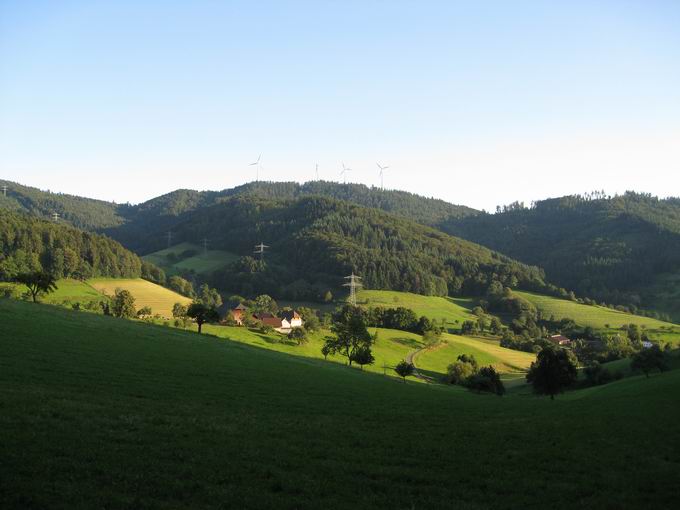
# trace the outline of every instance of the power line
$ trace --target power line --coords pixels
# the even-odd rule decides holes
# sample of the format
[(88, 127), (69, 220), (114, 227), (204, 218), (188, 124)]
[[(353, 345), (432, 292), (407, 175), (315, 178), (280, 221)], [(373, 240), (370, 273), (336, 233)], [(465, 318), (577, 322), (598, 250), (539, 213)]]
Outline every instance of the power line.
[(264, 262), (264, 258), (265, 250), (269, 248), (269, 246), (265, 245), (261, 242), (260, 244), (255, 246), (255, 250), (254, 253), (260, 255), (260, 260)]
[(344, 278), (350, 281), (342, 286), (350, 288), (350, 294), (348, 298), (348, 303), (353, 306), (357, 305), (356, 293), (357, 289), (363, 286), (360, 281), (362, 278), (356, 275), (352, 272), (350, 276)]

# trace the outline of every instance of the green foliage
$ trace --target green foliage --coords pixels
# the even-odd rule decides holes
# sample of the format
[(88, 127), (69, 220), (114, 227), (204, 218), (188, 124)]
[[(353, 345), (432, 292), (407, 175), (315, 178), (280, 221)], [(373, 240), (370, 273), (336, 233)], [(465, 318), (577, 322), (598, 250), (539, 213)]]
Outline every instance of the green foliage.
[(353, 353), (351, 358), (353, 362), (359, 365), (363, 369), (364, 366), (373, 364), (375, 360), (369, 345), (364, 344), (358, 347)]
[(526, 376), (526, 380), (533, 385), (534, 392), (538, 394), (549, 395), (552, 400), (556, 394), (563, 392), (568, 387), (574, 384), (577, 378), (577, 361), (573, 353), (564, 349), (560, 349), (551, 347), (546, 347), (538, 353), (536, 362), (532, 364)]
[[(482, 214), (448, 222), (442, 227), (445, 231), (484, 245), (529, 264), (535, 264), (545, 269), (548, 279), (563, 287), (597, 300), (625, 305), (628, 310), (655, 306), (658, 289), (648, 288), (649, 283), (663, 275), (680, 271), (680, 200), (676, 198), (661, 200), (650, 195), (628, 192), (621, 196), (607, 197), (602, 193), (582, 196), (569, 196), (537, 202), (530, 208), (512, 207), (500, 214)], [(555, 289), (568, 299), (569, 293), (561, 289)]]
[(295, 341), (298, 345), (302, 345), (308, 342), (309, 340), (306, 329), (302, 327), (297, 327), (299, 328), (294, 328), (290, 331), (288, 335), (288, 339)]
[(195, 320), (198, 326), (198, 333), (200, 334), (202, 330), (202, 325), (206, 323), (215, 322), (219, 319), (219, 315), (215, 309), (207, 306), (203, 303), (194, 301), (187, 309), (187, 316)]
[(151, 307), (147, 306), (144, 306), (137, 311), (137, 316), (140, 317), (148, 317), (152, 316), (153, 312)]
[(188, 310), (187, 306), (183, 305), (180, 303), (175, 303), (173, 306), (172, 310), (172, 314), (173, 318), (182, 318), (187, 316), (187, 312)]
[(366, 320), (362, 308), (346, 305), (334, 314), (331, 330), (334, 335), (326, 338), (325, 343), (326, 351), (331, 354), (339, 354), (347, 358), (350, 366), (354, 360), (357, 353), (363, 349), (370, 349), (373, 339), (366, 328)]
[(651, 372), (659, 370), (658, 371), (662, 372), (668, 369), (668, 355), (656, 344), (649, 348), (644, 348), (633, 356), (631, 364), (631, 369), (634, 371), (642, 371), (647, 378)]
[(0, 281), (13, 281), (19, 274), (38, 272), (49, 273), (56, 279), (67, 278), (84, 279), (96, 276), (125, 277), (139, 277), (141, 273), (141, 260), (136, 255), (125, 249), (117, 242), (103, 236), (80, 231), (67, 225), (47, 221), (23, 214), (9, 212), (0, 208)]
[(191, 298), (197, 297), (196, 296), (193, 285), (191, 282), (179, 276), (175, 275), (169, 278), (168, 283), (168, 288), (182, 295)]
[(449, 384), (463, 385), (468, 378), (476, 372), (476, 367), (467, 362), (461, 361), (459, 356), (459, 360), (448, 366), (447, 371), (447, 377), (446, 379)]
[(136, 316), (135, 303), (135, 299), (128, 290), (120, 289), (116, 289), (115, 294), (112, 300), (111, 309), (113, 316), (121, 318), (132, 318)]
[(297, 310), (303, 321), (305, 329), (310, 332), (314, 332), (321, 329), (321, 321), (319, 317), (318, 311), (307, 307), (301, 307)]
[(56, 290), (57, 290), (56, 280), (52, 274), (41, 271), (32, 271), (34, 272), (22, 273), (13, 278), (15, 281), (26, 286), (34, 303), (37, 302), (37, 298), (41, 295), (48, 294)]
[(583, 370), (588, 386), (594, 386), (606, 384), (615, 380), (621, 379), (623, 375), (620, 371), (612, 372), (600, 363), (596, 361), (586, 366)]
[(199, 289), (197, 296), (197, 300), (202, 303), (209, 308), (219, 308), (223, 304), (221, 296), (217, 290), (210, 288), (207, 284), (203, 283)]
[(403, 360), (397, 364), (394, 369), (399, 376), (403, 378), (404, 383), (406, 383), (406, 377), (412, 376), (415, 372), (415, 368), (413, 364)]
[(499, 374), (491, 365), (487, 367), (483, 367), (468, 377), (465, 382), (466, 387), (473, 391), (494, 393), (499, 396), (502, 396), (505, 392), (505, 388)]

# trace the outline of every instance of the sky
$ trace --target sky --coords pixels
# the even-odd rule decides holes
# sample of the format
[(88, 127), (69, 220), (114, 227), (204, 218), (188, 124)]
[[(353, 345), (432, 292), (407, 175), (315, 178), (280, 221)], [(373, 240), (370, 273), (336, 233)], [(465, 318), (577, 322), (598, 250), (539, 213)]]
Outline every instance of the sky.
[(342, 161), (351, 169), (346, 180), (379, 186), (377, 162), (386, 165), (385, 186), (492, 211), (497, 205), (596, 190), (612, 193), (635, 190), (662, 196), (680, 196), (680, 2), (673, 0), (608, 0), (330, 1), (135, 1), (0, 0), (0, 178), (50, 190), (134, 204), (179, 188), (221, 190), (256, 179), (255, 167), (249, 166), (261, 154), (261, 180), (305, 182), (317, 178), (339, 181)]

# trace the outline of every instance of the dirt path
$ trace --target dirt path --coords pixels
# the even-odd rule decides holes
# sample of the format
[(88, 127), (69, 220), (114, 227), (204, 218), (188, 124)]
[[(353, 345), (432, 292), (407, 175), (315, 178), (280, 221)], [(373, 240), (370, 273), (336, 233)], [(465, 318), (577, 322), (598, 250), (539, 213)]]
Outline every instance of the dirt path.
[(406, 362), (412, 364), (414, 367), (414, 375), (415, 377), (424, 381), (427, 383), (435, 383), (439, 382), (433, 378), (420, 373), (415, 363), (415, 358), (422, 352), (429, 349), (427, 347), (423, 347), (409, 353), (406, 358)]

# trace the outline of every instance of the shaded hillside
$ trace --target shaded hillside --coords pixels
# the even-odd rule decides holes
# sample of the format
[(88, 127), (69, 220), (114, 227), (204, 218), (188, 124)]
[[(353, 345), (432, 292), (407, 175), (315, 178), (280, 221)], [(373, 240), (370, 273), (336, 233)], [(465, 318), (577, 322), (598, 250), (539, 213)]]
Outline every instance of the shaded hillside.
[(59, 214), (60, 219), (78, 228), (94, 231), (118, 226), (125, 222), (124, 215), (129, 206), (66, 194), (49, 192), (8, 181), (0, 180), (0, 188), (4, 185), (8, 187), (6, 197), (0, 192), (0, 210), (10, 210), (29, 213), (40, 218), (51, 219), (53, 213)]
[[(222, 288), (251, 294), (266, 291), (294, 298), (315, 298), (324, 289), (337, 289), (342, 282), (342, 277), (354, 271), (364, 277), (364, 283), (370, 288), (399, 290), (432, 295), (481, 294), (492, 280), (498, 280), (507, 285), (538, 289), (544, 289), (542, 272), (537, 268), (528, 267), (482, 247), (376, 209), (370, 209), (327, 198), (310, 197), (293, 200), (277, 200), (239, 196), (179, 217), (173, 229), (176, 241), (198, 243), (205, 237), (209, 239), (211, 247), (246, 256), (252, 255), (254, 245), (262, 241), (271, 247), (267, 255), (267, 269), (262, 268), (250, 257), (239, 260), (214, 276), (214, 284)], [(152, 250), (154, 241), (150, 239), (145, 249)]]
[(142, 273), (142, 262), (138, 256), (126, 249), (117, 242), (104, 236), (82, 231), (70, 226), (43, 220), (27, 214), (9, 211), (0, 209), (0, 280), (8, 280), (23, 272), (42, 270), (51, 272), (56, 278), (69, 277), (84, 279), (95, 276), (128, 277), (139, 277)]
[[(218, 192), (210, 191), (178, 190), (153, 199), (123, 211), (127, 224), (108, 229), (108, 233), (128, 246), (139, 251), (143, 249), (147, 237), (154, 237), (161, 242), (174, 223), (178, 215), (214, 205), (235, 197), (251, 197), (263, 200), (288, 200), (311, 196), (319, 196), (341, 200), (361, 206), (379, 209), (427, 225), (435, 225), (444, 221), (475, 214), (479, 212), (464, 206), (453, 205), (441, 200), (427, 198), (401, 191), (382, 190), (358, 184), (343, 184), (321, 181), (302, 184), (291, 182), (254, 182)], [(158, 244), (156, 249), (162, 246)]]
[(527, 263), (538, 265), (545, 269), (548, 280), (584, 295), (604, 301), (647, 308), (656, 307), (659, 295), (649, 287), (670, 275), (680, 273), (680, 198), (662, 200), (645, 194), (628, 193), (615, 198), (572, 196), (538, 202), (532, 208), (516, 208), (510, 211), (493, 215), (485, 214), (447, 222), (442, 228), (451, 233), (484, 245)]

